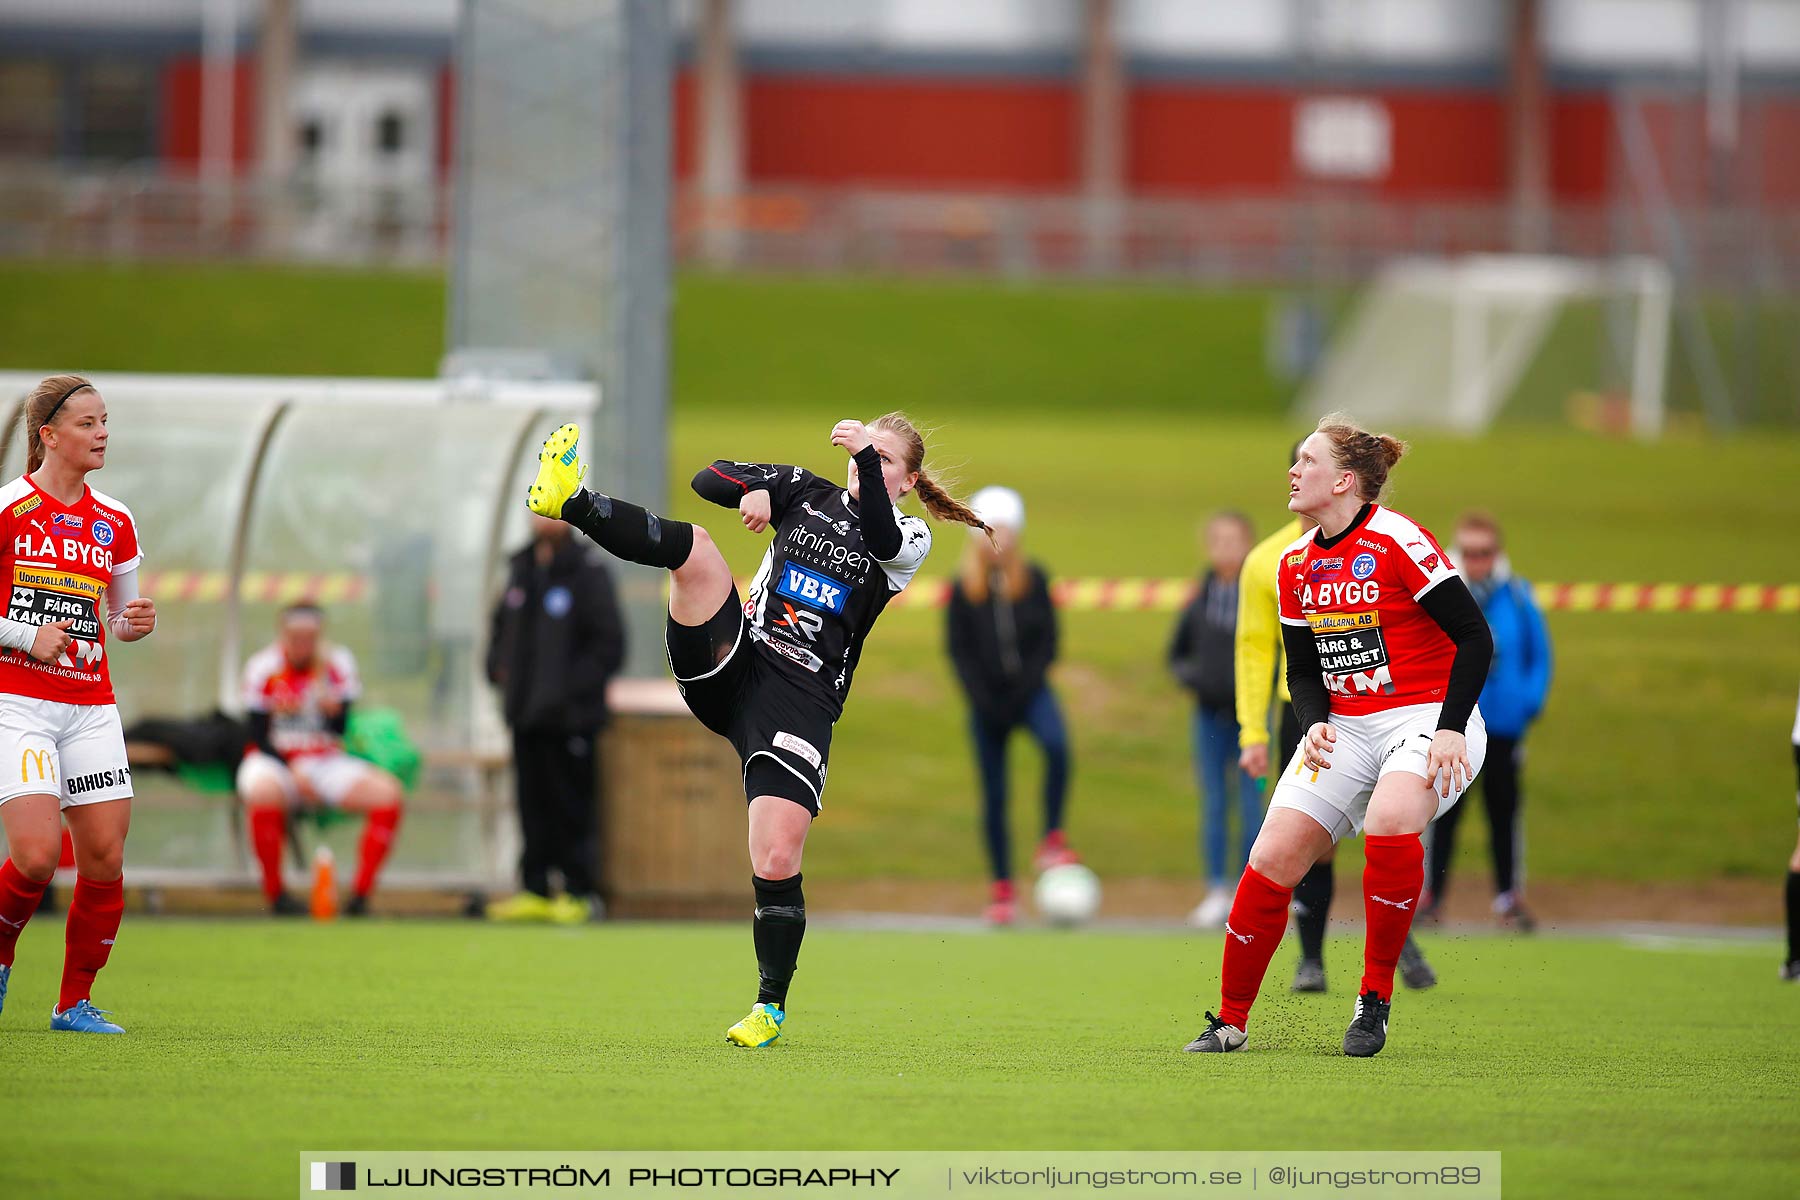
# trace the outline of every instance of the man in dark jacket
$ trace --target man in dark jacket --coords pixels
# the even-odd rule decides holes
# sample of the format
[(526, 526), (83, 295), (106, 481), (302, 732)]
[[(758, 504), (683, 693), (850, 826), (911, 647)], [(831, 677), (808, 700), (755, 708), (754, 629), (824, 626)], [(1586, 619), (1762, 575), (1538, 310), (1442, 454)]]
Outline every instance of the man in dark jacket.
[[(606, 686), (623, 661), (624, 633), (613, 585), (605, 567), (571, 538), (568, 524), (533, 516), (533, 542), (512, 557), (506, 587), (493, 613), (487, 659), (487, 678), (502, 691), (504, 716), (513, 733), (513, 757), (523, 844), (521, 867), (523, 892), (488, 907), (491, 918), (583, 922), (599, 912), (595, 872), (597, 737), (606, 720)], [(564, 895), (550, 900), (550, 869), (560, 872)]]
[(1255, 538), (1248, 518), (1239, 512), (1220, 512), (1206, 523), (1204, 537), (1209, 566), (1193, 599), (1181, 615), (1167, 658), (1173, 674), (1196, 698), (1191, 738), (1202, 797), (1201, 840), (1209, 891), (1189, 919), (1200, 928), (1222, 927), (1229, 912), (1232, 894), (1229, 878), (1233, 867), (1227, 856), (1229, 812), (1235, 806), (1239, 814), (1238, 839), (1245, 864), (1262, 821), (1261, 794), (1255, 779), (1238, 767), (1239, 726), (1237, 722), (1234, 661), (1240, 571)]

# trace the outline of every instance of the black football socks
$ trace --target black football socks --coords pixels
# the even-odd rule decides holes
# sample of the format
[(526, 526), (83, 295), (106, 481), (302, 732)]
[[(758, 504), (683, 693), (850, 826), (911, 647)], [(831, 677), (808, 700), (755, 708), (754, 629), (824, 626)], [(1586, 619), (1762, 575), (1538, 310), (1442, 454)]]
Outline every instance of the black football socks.
[(580, 489), (565, 502), (560, 516), (608, 552), (627, 561), (672, 570), (684, 565), (693, 549), (693, 528), (690, 524), (659, 517), (642, 508), (596, 492)]
[(753, 928), (754, 945), (759, 969), (758, 1002), (785, 1009), (787, 994), (805, 931), (806, 918), (801, 874), (780, 880), (769, 880), (753, 875), (756, 904)]
[(1323, 945), (1334, 888), (1334, 871), (1332, 861), (1316, 863), (1295, 887), (1293, 893), (1296, 930), (1300, 943), (1302, 959), (1323, 962)]

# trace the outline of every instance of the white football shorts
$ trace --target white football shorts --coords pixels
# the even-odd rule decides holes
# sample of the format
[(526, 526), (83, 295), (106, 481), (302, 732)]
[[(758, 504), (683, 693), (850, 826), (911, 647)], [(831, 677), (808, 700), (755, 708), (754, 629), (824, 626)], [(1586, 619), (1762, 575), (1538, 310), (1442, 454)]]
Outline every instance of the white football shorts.
[(27, 793), (59, 795), (59, 809), (130, 797), (133, 793), (121, 722), (116, 706), (72, 704), (0, 693), (0, 804)]
[[(1363, 828), (1370, 798), (1381, 777), (1402, 770), (1431, 782), (1427, 774), (1428, 753), (1442, 706), (1434, 703), (1406, 706), (1362, 716), (1332, 716), (1329, 720), (1338, 737), (1328, 758), (1330, 769), (1316, 771), (1305, 765), (1302, 747), (1297, 747), (1272, 795), (1269, 807), (1295, 809), (1311, 816), (1330, 833), (1334, 842)], [(1483, 766), (1487, 744), (1485, 725), (1478, 706), (1472, 713), (1465, 732), (1469, 762), (1477, 775)], [(1472, 782), (1473, 775), (1447, 797), (1439, 796), (1436, 816), (1441, 816), (1457, 803)]]
[(301, 776), (326, 806), (340, 806), (358, 783), (380, 771), (373, 764), (339, 751), (295, 756), (289, 764), (258, 750), (251, 750), (241, 761), (236, 778), (236, 786), (240, 797), (245, 797), (260, 780), (274, 781), (290, 806), (300, 799), (295, 775)]

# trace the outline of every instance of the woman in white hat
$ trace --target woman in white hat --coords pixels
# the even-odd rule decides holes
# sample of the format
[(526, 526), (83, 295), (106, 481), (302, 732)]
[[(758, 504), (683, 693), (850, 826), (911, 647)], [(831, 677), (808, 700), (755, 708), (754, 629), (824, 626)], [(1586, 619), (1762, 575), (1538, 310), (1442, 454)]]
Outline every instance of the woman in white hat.
[(1044, 833), (1033, 863), (1037, 870), (1077, 861), (1062, 830), (1069, 775), (1068, 740), (1060, 707), (1047, 679), (1057, 653), (1058, 627), (1045, 570), (1022, 556), (1019, 543), (1025, 522), (1024, 502), (1015, 490), (991, 485), (974, 495), (970, 505), (991, 530), (993, 536), (970, 536), (948, 609), (949, 653), (970, 704), (972, 736), (982, 783), (984, 836), (993, 878), (991, 901), (985, 913), (990, 923), (1009, 924), (1016, 916), (1007, 815), (1007, 745), (1013, 730), (1023, 727), (1044, 753)]

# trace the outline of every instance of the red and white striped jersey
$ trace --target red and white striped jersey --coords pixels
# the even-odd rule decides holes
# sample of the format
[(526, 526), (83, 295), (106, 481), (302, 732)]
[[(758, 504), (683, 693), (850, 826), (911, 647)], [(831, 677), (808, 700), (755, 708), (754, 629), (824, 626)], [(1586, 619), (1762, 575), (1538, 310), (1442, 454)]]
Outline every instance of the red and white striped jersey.
[(1363, 715), (1415, 704), (1443, 702), (1456, 645), (1418, 602), (1421, 597), (1458, 573), (1434, 537), (1404, 515), (1373, 504), (1358, 522), (1325, 543), (1316, 528), (1287, 546), (1280, 563), (1280, 619), (1285, 625), (1309, 627), (1315, 640), (1333, 715)]
[(21, 649), (0, 650), (0, 692), (56, 702), (87, 705), (109, 705), (115, 702), (106, 653), (107, 618), (104, 597), (114, 575), (135, 569), (143, 559), (132, 513), (116, 500), (87, 486), (74, 505), (64, 505), (36, 487), (26, 475), (0, 487), (0, 569), (9, 587), (8, 619), (39, 626), (68, 618), (72, 643), (59, 659), (43, 664)]
[(243, 700), (247, 712), (270, 714), (272, 743), (286, 757), (335, 752), (341, 748), (341, 739), (330, 727), (327, 720), (360, 696), (361, 689), (355, 661), (349, 650), (335, 646), (322, 646), (312, 663), (303, 668), (292, 665), (279, 645), (271, 644), (249, 657), (243, 675)]

